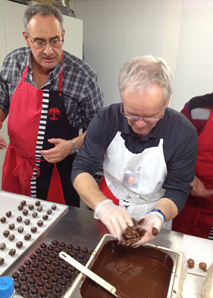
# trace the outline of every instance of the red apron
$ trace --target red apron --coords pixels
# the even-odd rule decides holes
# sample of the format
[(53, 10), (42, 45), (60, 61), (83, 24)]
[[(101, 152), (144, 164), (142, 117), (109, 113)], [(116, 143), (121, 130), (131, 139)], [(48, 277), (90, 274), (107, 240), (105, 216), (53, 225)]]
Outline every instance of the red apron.
[[(38, 134), (42, 109), (43, 93), (43, 89), (38, 89), (24, 81), (28, 68), (27, 65), (21, 79), (11, 99), (8, 122), (8, 133), (10, 141), (6, 154), (3, 167), (2, 184), (2, 190), (24, 195), (31, 196), (31, 187), (30, 183), (33, 176), (33, 169), (37, 168), (37, 178), (38, 198), (64, 204), (65, 200), (64, 191), (67, 197), (71, 195), (69, 186), (66, 190), (66, 185), (62, 185), (62, 180), (59, 176), (64, 175), (64, 164), (66, 168), (66, 182), (71, 184), (70, 175), (71, 169), (66, 165), (72, 163), (73, 157), (69, 156), (63, 161), (54, 165), (42, 159), (36, 161), (35, 154)], [(60, 117), (59, 121), (52, 121), (51, 117), (48, 118), (45, 133), (44, 141), (42, 149), (49, 149), (54, 146), (49, 144), (47, 140), (52, 137), (70, 139), (78, 135), (77, 130), (71, 127), (66, 116), (63, 99), (62, 86), (63, 68), (59, 77), (59, 91), (50, 91), (49, 110), (57, 109), (60, 113)], [(41, 166), (35, 165), (39, 161)]]
[[(173, 225), (172, 229), (179, 232), (195, 236), (204, 238), (208, 238), (211, 228), (213, 224), (213, 195), (206, 198), (189, 195), (187, 202), (183, 209), (180, 213), (173, 221)], [(196, 167), (195, 172), (198, 178), (200, 179), (207, 189), (213, 188), (213, 137), (212, 139), (213, 131), (213, 111), (211, 111), (209, 118), (205, 127), (198, 139), (198, 149)]]

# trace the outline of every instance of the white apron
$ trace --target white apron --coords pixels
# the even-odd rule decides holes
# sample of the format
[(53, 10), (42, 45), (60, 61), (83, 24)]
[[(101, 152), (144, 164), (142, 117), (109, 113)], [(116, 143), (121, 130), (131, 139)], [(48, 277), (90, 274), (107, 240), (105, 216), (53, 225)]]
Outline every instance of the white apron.
[[(159, 145), (157, 147), (153, 147), (146, 149), (141, 153), (134, 154), (125, 147), (125, 141), (121, 136), (121, 132), (118, 132), (107, 149), (103, 165), (104, 174), (107, 186), (118, 200), (120, 206), (125, 206), (129, 214), (138, 221), (143, 217), (143, 215), (152, 210), (156, 204), (156, 203), (163, 195), (165, 191), (163, 190), (162, 186), (165, 180), (167, 173), (167, 169), (163, 152), (163, 139), (160, 139)], [(171, 220), (163, 225), (164, 228), (171, 229)]]

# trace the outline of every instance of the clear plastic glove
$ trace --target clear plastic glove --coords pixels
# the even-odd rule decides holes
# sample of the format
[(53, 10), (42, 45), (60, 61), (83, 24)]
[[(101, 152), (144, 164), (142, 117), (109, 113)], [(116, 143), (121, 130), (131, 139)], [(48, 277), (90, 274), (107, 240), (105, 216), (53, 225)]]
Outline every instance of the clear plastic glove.
[(156, 211), (151, 211), (151, 212), (144, 215), (139, 222), (139, 224), (142, 228), (146, 230), (146, 232), (144, 236), (137, 242), (132, 246), (137, 247), (138, 247), (142, 245), (142, 244), (151, 240), (160, 232), (163, 222), (164, 224), (165, 219), (163, 215), (160, 212)]
[(96, 219), (100, 219), (106, 226), (112, 235), (119, 240), (121, 239), (121, 235), (123, 231), (127, 228), (128, 225), (133, 227), (133, 222), (130, 216), (126, 210), (125, 208), (115, 205), (112, 200), (107, 199), (103, 201), (97, 206), (95, 210), (94, 217)]

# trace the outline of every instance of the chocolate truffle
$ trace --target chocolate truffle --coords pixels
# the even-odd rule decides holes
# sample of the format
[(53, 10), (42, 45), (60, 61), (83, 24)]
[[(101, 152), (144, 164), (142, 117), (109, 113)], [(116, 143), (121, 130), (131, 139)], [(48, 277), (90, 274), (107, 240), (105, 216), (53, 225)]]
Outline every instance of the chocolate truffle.
[(22, 290), (24, 293), (28, 293), (30, 291), (30, 287), (29, 284), (25, 283), (24, 285), (23, 283)]
[(206, 268), (207, 268), (207, 264), (204, 262), (200, 262), (199, 264), (199, 268), (205, 272), (207, 271)]
[(42, 216), (43, 220), (47, 220), (48, 219), (48, 215), (46, 214), (45, 214)]
[(57, 246), (58, 245), (58, 241), (56, 240), (52, 240), (52, 244), (53, 246)]
[(34, 286), (34, 287), (31, 288), (31, 294), (34, 296), (38, 294), (38, 288)]
[(33, 269), (30, 267), (26, 269), (26, 274), (28, 275), (32, 275), (33, 273)]
[(5, 217), (1, 217), (1, 223), (5, 223), (6, 222), (6, 218)]
[(19, 278), (19, 274), (16, 270), (12, 275), (12, 278), (15, 280)]
[(40, 201), (36, 201), (35, 204), (36, 206), (40, 206), (41, 202), (40, 204)]
[(14, 256), (16, 252), (17, 251), (13, 248), (11, 249), (10, 249), (8, 253), (10, 256)]
[(190, 258), (190, 259), (187, 260), (187, 264), (188, 268), (194, 268), (194, 260)]
[(4, 258), (2, 257), (0, 257), (0, 266), (4, 264)]
[(12, 224), (9, 224), (9, 229), (12, 230), (16, 227), (15, 226), (12, 222)]
[(35, 218), (39, 215), (38, 214), (37, 212), (33, 212), (32, 215), (33, 218)]
[(28, 281), (30, 285), (34, 285), (36, 283), (36, 279), (32, 276), (33, 277), (30, 277)]
[(31, 234), (27, 233), (24, 237), (25, 240), (28, 241), (31, 239)]
[(45, 212), (50, 215), (52, 213), (52, 209), (49, 209)]
[(18, 228), (18, 232), (21, 233), (22, 233), (24, 229), (25, 228), (21, 226), (19, 227)]
[(51, 207), (52, 210), (56, 210), (57, 208), (57, 207), (54, 203)]
[(16, 218), (17, 222), (21, 222), (22, 221), (22, 217), (20, 216), (19, 216)]
[(0, 245), (0, 250), (4, 250), (6, 248), (6, 244), (3, 242), (1, 242)]
[(34, 270), (34, 275), (36, 278), (41, 276), (41, 271), (39, 269), (35, 269), (37, 270)]
[(22, 248), (23, 244), (21, 241), (18, 241), (16, 244), (17, 248)]
[(38, 212), (41, 212), (42, 210), (42, 206), (39, 206), (37, 209)]
[(29, 210), (33, 210), (34, 208), (34, 206), (32, 204), (28, 206)]
[(11, 211), (7, 211), (6, 215), (7, 217), (11, 217), (12, 213)]
[(17, 291), (18, 290), (21, 288), (21, 282), (19, 281), (15, 281), (14, 283), (14, 287)]
[(47, 297), (48, 294), (46, 290), (45, 289), (41, 289), (40, 292), (40, 297)]
[(50, 278), (52, 283), (55, 284), (58, 282), (58, 278), (55, 274), (50, 277), (52, 278)]
[(5, 230), (3, 233), (4, 236), (7, 237), (8, 237), (10, 233), (9, 230)]
[(37, 231), (37, 227), (33, 226), (32, 228), (31, 226), (31, 231), (32, 233), (36, 233)]
[(22, 200), (20, 204), (24, 206), (26, 205), (26, 201), (24, 199), (23, 202)]
[(21, 273), (25, 272), (25, 266), (22, 265), (18, 267), (18, 271)]
[(40, 219), (37, 223), (37, 224), (40, 228), (43, 224), (43, 221), (41, 220)]
[(12, 241), (15, 239), (15, 235), (14, 234), (10, 234), (8, 237), (9, 240)]
[(24, 209), (22, 213), (24, 214), (22, 215), (26, 215), (24, 216), (28, 215), (28, 210), (26, 209)]
[(19, 212), (20, 211), (23, 210), (23, 205), (20, 204), (18, 207)]
[(20, 279), (22, 282), (26, 282), (28, 279), (27, 275), (24, 273), (22, 275), (21, 273)]
[(24, 221), (25, 225), (29, 225), (30, 224), (30, 220), (29, 219), (25, 219)]

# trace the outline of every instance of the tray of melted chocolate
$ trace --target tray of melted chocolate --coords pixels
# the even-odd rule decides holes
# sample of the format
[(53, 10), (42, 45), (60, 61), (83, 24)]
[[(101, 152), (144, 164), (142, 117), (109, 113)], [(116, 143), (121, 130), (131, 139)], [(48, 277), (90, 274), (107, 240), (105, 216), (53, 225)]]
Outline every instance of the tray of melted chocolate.
[[(186, 263), (184, 255), (180, 252), (149, 244), (136, 248), (121, 245), (118, 241), (113, 239), (111, 235), (105, 235), (100, 242), (93, 254), (93, 258), (87, 265), (91, 270), (114, 286), (117, 294), (119, 298), (174, 298), (181, 297), (183, 283), (186, 275)], [(94, 282), (88, 278), (85, 278), (80, 274), (71, 288), (67, 297), (77, 298), (81, 297), (86, 298), (111, 298), (113, 296)]]

